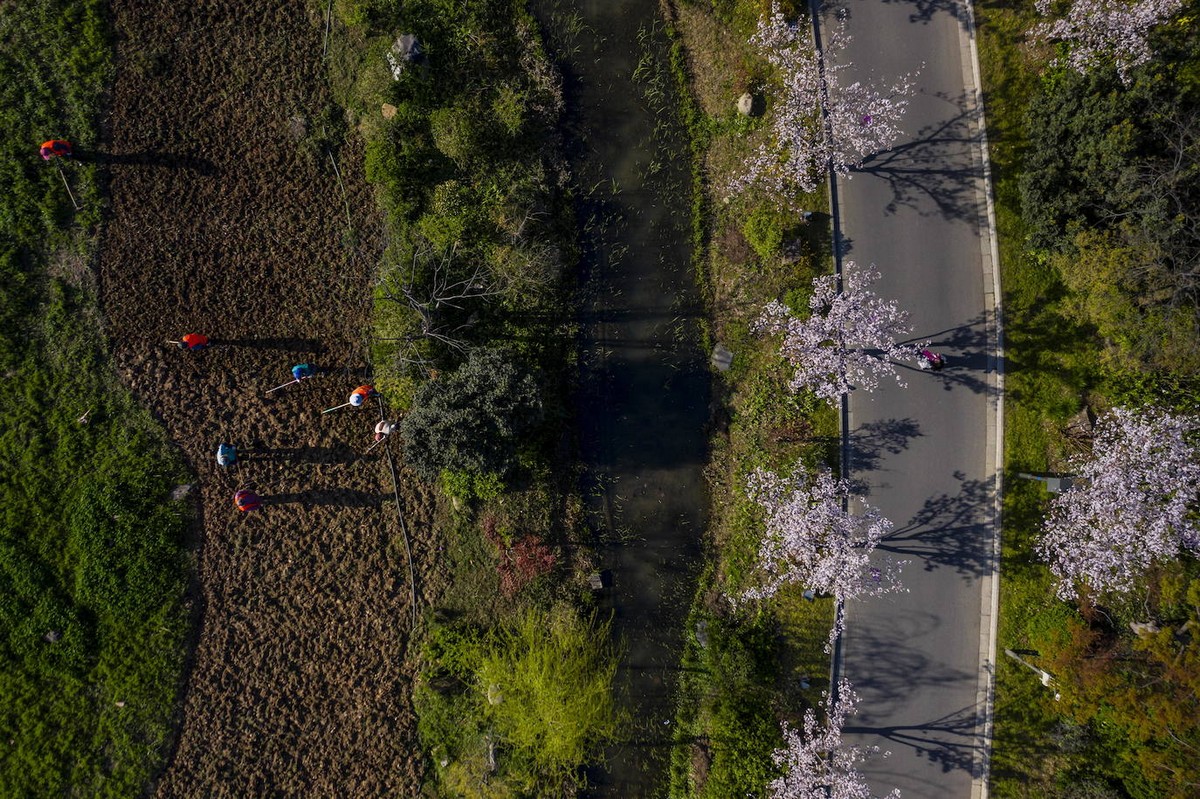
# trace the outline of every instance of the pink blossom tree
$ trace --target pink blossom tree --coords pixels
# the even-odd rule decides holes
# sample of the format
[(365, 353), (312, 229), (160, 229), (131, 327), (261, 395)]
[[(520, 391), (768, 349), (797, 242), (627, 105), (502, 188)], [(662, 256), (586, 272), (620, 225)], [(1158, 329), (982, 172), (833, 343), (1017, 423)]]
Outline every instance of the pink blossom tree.
[(786, 20), (775, 2), (770, 13), (761, 19), (751, 42), (777, 70), (782, 88), (776, 100), (769, 138), (748, 161), (745, 172), (734, 179), (729, 192), (736, 195), (753, 187), (794, 206), (797, 192), (814, 191), (830, 168), (844, 176), (874, 153), (890, 149), (900, 135), (898, 124), (905, 112), (913, 84), (912, 76), (905, 76), (886, 89), (857, 82), (845, 84), (838, 76), (850, 64), (836, 63), (834, 57), (850, 41), (841, 22), (830, 31), (825, 51), (815, 49), (810, 33), (802, 33), (797, 23)]
[[(1168, 19), (1183, 7), (1181, 0), (1072, 0), (1066, 16), (1040, 23), (1033, 31), (1042, 40), (1066, 42), (1068, 49), (1066, 65), (1084, 74), (1104, 63), (1114, 64), (1122, 80), (1127, 82), (1130, 69), (1149, 61), (1152, 55), (1148, 41), (1148, 32)], [(1035, 7), (1042, 16), (1052, 16), (1055, 4), (1052, 0), (1037, 0)]]
[(898, 564), (872, 567), (870, 554), (892, 527), (892, 523), (872, 507), (860, 501), (860, 513), (851, 513), (847, 505), (852, 496), (851, 485), (825, 469), (810, 475), (801, 463), (788, 479), (759, 468), (748, 479), (747, 494), (764, 510), (765, 530), (757, 558), (760, 583), (742, 594), (745, 599), (767, 599), (785, 586), (795, 584), (819, 593), (832, 595), (842, 601), (862, 596), (875, 596), (899, 589), (896, 574)]
[(1197, 515), (1200, 480), (1200, 461), (1196, 441), (1200, 418), (1174, 414), (1155, 408), (1136, 410), (1116, 408), (1099, 423), (1090, 456), (1073, 462), (1080, 479), (1052, 502), (1038, 550), (1059, 580), (1058, 595), (1066, 600), (1075, 596), (1080, 582), (1097, 592), (1128, 591), (1151, 564), (1177, 557), (1181, 551), (1200, 552), (1200, 519)]
[[(785, 746), (773, 753), (773, 761), (785, 774), (768, 785), (769, 799), (875, 799), (858, 767), (870, 756), (880, 752), (878, 747), (865, 748), (843, 744), (842, 733), (846, 717), (854, 713), (858, 700), (849, 683), (843, 679), (838, 686), (837, 700), (827, 696), (823, 723), (812, 708), (806, 710), (799, 731), (783, 723)], [(900, 791), (894, 789), (886, 795), (886, 799), (899, 799)]]
[(892, 374), (900, 385), (904, 386), (893, 361), (899, 359), (917, 359), (929, 343), (903, 344), (896, 340), (908, 334), (907, 313), (899, 309), (895, 302), (881, 298), (869, 288), (881, 275), (873, 266), (859, 270), (852, 260), (844, 265), (841, 292), (835, 275), (817, 277), (813, 281), (813, 293), (808, 303), (812, 313), (802, 320), (779, 301), (770, 302), (752, 328), (757, 333), (782, 334), (781, 354), (796, 368), (789, 385), (793, 392), (808, 387), (818, 396), (836, 405), (842, 396), (855, 388), (871, 391), (878, 387), (880, 376)]

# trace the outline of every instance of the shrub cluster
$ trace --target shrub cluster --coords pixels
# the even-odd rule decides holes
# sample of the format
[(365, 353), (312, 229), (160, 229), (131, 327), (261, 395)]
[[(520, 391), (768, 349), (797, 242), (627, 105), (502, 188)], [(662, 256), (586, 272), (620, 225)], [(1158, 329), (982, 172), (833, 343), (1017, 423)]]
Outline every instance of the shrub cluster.
[[(378, 388), (421, 420), (405, 424), (411, 458), (423, 477), (462, 484), (496, 475), (507, 480), (518, 449), (538, 461), (537, 425), (543, 408), (557, 410), (563, 405), (571, 341), (568, 275), (570, 216), (565, 204), (566, 172), (560, 160), (555, 128), (562, 105), (560, 79), (543, 52), (534, 20), (516, 0), (473, 0), (469, 2), (372, 0), (339, 6), (344, 21), (358, 24), (368, 38), (350, 102), (367, 134), (366, 175), (378, 190), (386, 215), (389, 243), (377, 286), (373, 360)], [(499, 375), (524, 375), (513, 407), (466, 410), (477, 397), (466, 384), (479, 367), (467, 354), (477, 348), (490, 350), (488, 365)], [(419, 46), (411, 60), (396, 45), (401, 35), (414, 35)]]
[(547, 611), (531, 610), (511, 622), (483, 631), (457, 626), (435, 626), (431, 632), (423, 655), (426, 665), (415, 693), (422, 737), (433, 756), (444, 786), (452, 795), (466, 797), (561, 797), (581, 782), (579, 767), (616, 733), (618, 717), (611, 689), (617, 660), (609, 644), (609, 626), (590, 621), (568, 606), (557, 606)]

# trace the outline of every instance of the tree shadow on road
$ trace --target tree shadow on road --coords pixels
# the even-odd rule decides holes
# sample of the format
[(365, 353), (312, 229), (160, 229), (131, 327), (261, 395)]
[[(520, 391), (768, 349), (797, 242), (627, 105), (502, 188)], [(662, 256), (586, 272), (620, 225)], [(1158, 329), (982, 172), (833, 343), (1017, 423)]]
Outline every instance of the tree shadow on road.
[(850, 459), (850, 468), (852, 472), (877, 470), (884, 453), (898, 454), (907, 448), (910, 440), (923, 435), (918, 422), (911, 418), (898, 419), (890, 418), (861, 424), (849, 433)]
[(882, 738), (887, 744), (879, 744), (883, 750), (893, 750), (899, 746), (911, 748), (918, 756), (940, 765), (943, 772), (966, 771), (973, 777), (981, 776), (983, 759), (977, 729), (977, 707), (968, 706), (956, 711), (920, 724), (881, 726), (848, 726), (843, 729), (846, 734), (869, 736)]
[(962, 485), (957, 495), (944, 494), (926, 500), (921, 510), (903, 526), (894, 530), (877, 548), (895, 555), (920, 559), (926, 571), (947, 567), (953, 568), (966, 579), (975, 579), (992, 572), (994, 557), (991, 551), (991, 535), (987, 528), (992, 519), (996, 480), (994, 476), (984, 479), (966, 479), (962, 472), (954, 475)]
[[(902, 207), (911, 209), (922, 216), (939, 215), (948, 220), (977, 225), (984, 216), (983, 195), (977, 190), (984, 171), (975, 154), (979, 141), (977, 129), (978, 113), (961, 110), (952, 117), (922, 128), (911, 141), (867, 158), (856, 172), (886, 181), (891, 187), (893, 197), (885, 207), (885, 213), (894, 214)], [(939, 97), (961, 109), (966, 102), (966, 98)], [(930, 210), (924, 205), (926, 200), (933, 203), (934, 209)], [(968, 159), (970, 165), (958, 165)]]
[(939, 371), (925, 370), (908, 363), (896, 363), (898, 367), (925, 378), (935, 379), (941, 382), (947, 391), (957, 387), (965, 388), (977, 394), (985, 394), (991, 389), (987, 376), (998, 365), (992, 360), (993, 324), (984, 313), (959, 325), (934, 332), (925, 332), (899, 343), (906, 344), (919, 344), (929, 340), (932, 351), (946, 356), (946, 367)]

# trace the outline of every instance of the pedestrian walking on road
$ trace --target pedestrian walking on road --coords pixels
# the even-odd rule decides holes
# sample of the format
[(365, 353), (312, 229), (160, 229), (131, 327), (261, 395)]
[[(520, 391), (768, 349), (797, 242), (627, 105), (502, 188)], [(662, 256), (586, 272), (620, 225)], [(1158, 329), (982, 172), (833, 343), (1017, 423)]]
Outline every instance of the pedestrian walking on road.
[(944, 356), (934, 353), (928, 349), (921, 349), (918, 359), (918, 365), (921, 370), (928, 370), (939, 371), (945, 366), (945, 360)]

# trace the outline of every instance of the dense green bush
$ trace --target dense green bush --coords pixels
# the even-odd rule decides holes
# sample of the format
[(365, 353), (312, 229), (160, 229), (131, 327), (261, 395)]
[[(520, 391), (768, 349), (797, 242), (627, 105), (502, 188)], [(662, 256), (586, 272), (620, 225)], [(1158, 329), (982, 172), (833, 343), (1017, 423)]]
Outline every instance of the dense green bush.
[(1167, 35), (1157, 60), (1134, 71), (1127, 85), (1113, 71), (1097, 69), (1084, 76), (1072, 70), (1050, 72), (1029, 104), (1025, 119), (1029, 138), (1021, 180), (1021, 207), (1032, 247), (1043, 262), (1056, 271), (1070, 292), (1063, 307), (1083, 324), (1094, 326), (1108, 353), (1111, 366), (1129, 371), (1156, 369), (1194, 374), (1200, 371), (1200, 286), (1193, 277), (1200, 266), (1200, 231), (1193, 222), (1200, 214), (1200, 94), (1194, 75), (1200, 60), (1196, 33), (1183, 26)]
[(465, 363), (452, 373), (423, 385), (415, 396), (412, 409), (400, 423), (407, 460), (418, 473), (431, 481), (443, 472), (466, 472), (478, 475), (509, 473), (513, 467), (524, 436), (541, 421), (542, 407), (537, 384), (532, 375), (521, 369), (497, 351), (479, 349), (471, 352)]
[(581, 784), (580, 767), (614, 736), (618, 724), (611, 686), (617, 662), (610, 645), (609, 624), (592, 624), (566, 605), (546, 611), (530, 610), (512, 622), (486, 631), (440, 626), (432, 629), (425, 651), (425, 663), (416, 693), (422, 740), (434, 756), (440, 782), (450, 795), (469, 797), (551, 797), (564, 795), (564, 787)]

